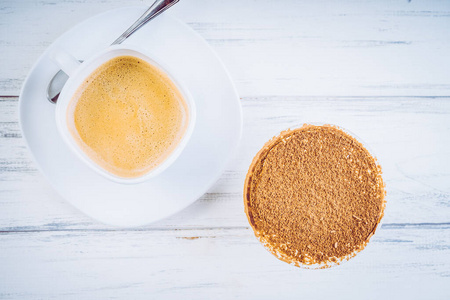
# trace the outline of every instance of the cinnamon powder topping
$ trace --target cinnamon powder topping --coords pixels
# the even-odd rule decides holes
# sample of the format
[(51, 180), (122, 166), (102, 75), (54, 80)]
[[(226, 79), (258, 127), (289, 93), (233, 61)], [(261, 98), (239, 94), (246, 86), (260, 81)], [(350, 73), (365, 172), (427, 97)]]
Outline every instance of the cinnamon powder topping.
[(344, 259), (349, 259), (364, 248), (375, 231), (383, 215), (385, 194), (380, 167), (360, 142), (338, 128), (328, 125), (323, 126), (305, 125), (298, 129), (285, 131), (267, 143), (255, 157), (247, 175), (244, 190), (244, 199), (247, 216), (256, 236), (267, 249), (280, 259), (296, 266), (324, 268), (337, 264)]

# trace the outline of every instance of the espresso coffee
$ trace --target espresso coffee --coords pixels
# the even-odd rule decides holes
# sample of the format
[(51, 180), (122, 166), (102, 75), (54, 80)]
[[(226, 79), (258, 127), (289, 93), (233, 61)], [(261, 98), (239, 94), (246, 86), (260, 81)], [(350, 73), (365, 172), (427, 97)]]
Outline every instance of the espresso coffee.
[(122, 56), (114, 58), (97, 68), (84, 82), (78, 89), (71, 100), (68, 111), (67, 119), (71, 134), (88, 157), (108, 172), (121, 177), (129, 178), (138, 177), (152, 170), (162, 163), (173, 151), (181, 140), (187, 128), (189, 118), (187, 105), (181, 93), (166, 73), (145, 61), (134, 56)]

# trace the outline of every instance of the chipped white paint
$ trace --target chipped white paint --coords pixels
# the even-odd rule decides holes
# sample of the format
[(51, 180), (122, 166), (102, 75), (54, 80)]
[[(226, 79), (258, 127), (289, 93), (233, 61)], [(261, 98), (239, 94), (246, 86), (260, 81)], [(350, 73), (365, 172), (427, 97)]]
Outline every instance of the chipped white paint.
[[(144, 2), (119, 0), (0, 1), (0, 299), (161, 298), (177, 299), (250, 298), (369, 298), (450, 299), (450, 39), (450, 3), (446, 1), (268, 1), (182, 0), (171, 13), (186, 22), (208, 41), (225, 62), (235, 80), (242, 99), (244, 115), (244, 134), (239, 153), (214, 187), (198, 201), (177, 215), (147, 227), (130, 230), (119, 230), (94, 222), (65, 203), (48, 185), (36, 169), (24, 145), (17, 122), (17, 98), (22, 82), (33, 63), (52, 41), (73, 25), (104, 10)], [(266, 140), (286, 128), (300, 125), (304, 122), (321, 122), (337, 124), (351, 131), (364, 141), (379, 158), (387, 186), (387, 207), (383, 224), (364, 251), (342, 266), (322, 271), (301, 270), (278, 261), (262, 248), (252, 234), (243, 211), (242, 192), (244, 175), (253, 156)]]

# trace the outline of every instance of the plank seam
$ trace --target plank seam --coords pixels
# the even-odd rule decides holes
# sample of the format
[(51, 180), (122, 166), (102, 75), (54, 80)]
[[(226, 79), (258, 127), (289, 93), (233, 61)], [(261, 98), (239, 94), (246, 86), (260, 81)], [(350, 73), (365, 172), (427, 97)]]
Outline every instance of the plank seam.
[[(19, 229), (21, 228), (13, 229), (15, 228), (0, 230), (0, 234), (25, 233), (57, 232), (158, 232), (156, 231), (162, 232), (166, 231), (179, 232), (204, 231), (213, 231), (248, 230), (251, 228), (247, 226), (229, 226), (227, 227), (203, 227), (181, 228), (166, 228), (162, 227), (156, 228), (139, 228), (131, 229), (127, 228), (121, 229), (120, 228), (116, 229), (111, 228), (111, 229), (106, 228), (100, 229)], [(381, 228), (389, 230), (390, 229), (405, 229), (409, 227), (420, 228), (435, 229), (450, 229), (450, 222), (443, 222), (439, 223), (398, 223), (382, 224)]]

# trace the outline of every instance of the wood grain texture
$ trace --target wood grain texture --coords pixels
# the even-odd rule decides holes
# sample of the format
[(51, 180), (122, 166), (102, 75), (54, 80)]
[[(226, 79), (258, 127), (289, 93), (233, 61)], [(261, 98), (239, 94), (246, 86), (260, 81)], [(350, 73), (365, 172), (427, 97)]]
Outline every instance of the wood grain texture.
[[(216, 184), (199, 200), (178, 214), (151, 225), (132, 229), (118, 229), (95, 222), (69, 205), (52, 190), (33, 162), (22, 138), (18, 122), (18, 96), (22, 83), (34, 62), (55, 39), (77, 23), (103, 11), (128, 5), (147, 5), (152, 1), (128, 0), (71, 0), (53, 1), (31, 0), (3, 0), (0, 4), (0, 299), (125, 299), (209, 299), (214, 298), (305, 299), (392, 299), (450, 299), (450, 55), (450, 3), (445, 0), (415, 1), (320, 1), (183, 0), (170, 11), (204, 37), (222, 59), (233, 77), (242, 99), (244, 118), (243, 139), (237, 155)], [(306, 122), (330, 123), (344, 127), (362, 140), (377, 157), (383, 169), (387, 190), (387, 207), (382, 224), (366, 249), (350, 261), (336, 268), (319, 271), (297, 269), (275, 259), (255, 239), (245, 217), (242, 199), (243, 180), (253, 156), (267, 140), (282, 130), (300, 126)]]
[(395, 226), (382, 228), (369, 247), (352, 260), (336, 268), (320, 271), (302, 270), (279, 261), (261, 247), (249, 230), (230, 229), (165, 231), (140, 230), (132, 231), (80, 232), (76, 231), (8, 233), (0, 234), (0, 244), (9, 246), (0, 253), (2, 265), (0, 295), (1, 299), (62, 299), (98, 298), (119, 299), (128, 298), (177, 299), (250, 299), (277, 299), (281, 297), (289, 299), (308, 298), (322, 298), (347, 299), (351, 298), (378, 299), (400, 298), (415, 299), (447, 299), (450, 288), (448, 284), (450, 261), (441, 259), (450, 255), (449, 225), (413, 228)]
[(250, 299), (296, 299), (300, 297), (308, 299), (347, 299), (351, 298), (378, 299), (390, 298), (423, 299), (447, 299), (450, 291), (449, 278), (450, 259), (449, 225), (416, 228), (405, 226), (383, 226), (368, 247), (355, 258), (339, 267), (320, 271), (302, 270), (279, 261), (270, 255), (253, 237), (250, 229), (220, 229), (165, 231), (153, 230), (85, 232), (81, 231), (5, 233), (0, 233), (0, 244), (9, 246), (0, 252), (1, 269), (0, 276), (0, 299), (62, 299), (98, 298), (119, 299), (129, 298), (158, 299)]
[[(384, 222), (401, 224), (442, 223), (450, 222), (450, 162), (448, 158), (450, 141), (450, 97), (264, 97), (250, 98), (242, 98), (244, 117), (243, 139), (237, 155), (219, 180), (211, 190), (190, 207), (174, 216), (150, 226), (156, 228), (244, 227), (249, 225), (243, 212), (242, 192), (245, 175), (253, 157), (266, 141), (284, 129), (301, 126), (305, 122), (325, 122), (338, 125), (349, 130), (363, 141), (380, 161), (384, 173), (383, 177), (387, 187), (387, 206)], [(20, 136), (16, 115), (17, 98), (9, 97), (0, 100), (1, 139), (0, 147), (0, 190), (3, 195), (0, 200), (0, 208), (3, 213), (0, 223), (0, 230), (51, 230), (105, 228), (67, 207), (66, 203), (48, 187), (34, 165)], [(37, 202), (36, 195), (42, 195)]]
[[(345, 0), (337, 2), (326, 0), (308, 2), (292, 0), (279, 2), (268, 0), (253, 1), (203, 0), (186, 0), (177, 5), (170, 12), (188, 24), (210, 43), (228, 67), (242, 96), (291, 95), (339, 95), (344, 96), (359, 95), (448, 95), (450, 90), (450, 56), (446, 54), (450, 48), (450, 6), (447, 0), (417, 1), (361, 1)], [(78, 22), (103, 11), (127, 5), (143, 4), (151, 2), (118, 0), (89, 1), (83, 0), (45, 1), (30, 0), (6, 0), (1, 3), (0, 40), (1, 66), (9, 71), (0, 75), (0, 95), (18, 95), (22, 82), (33, 63), (52, 41)]]

